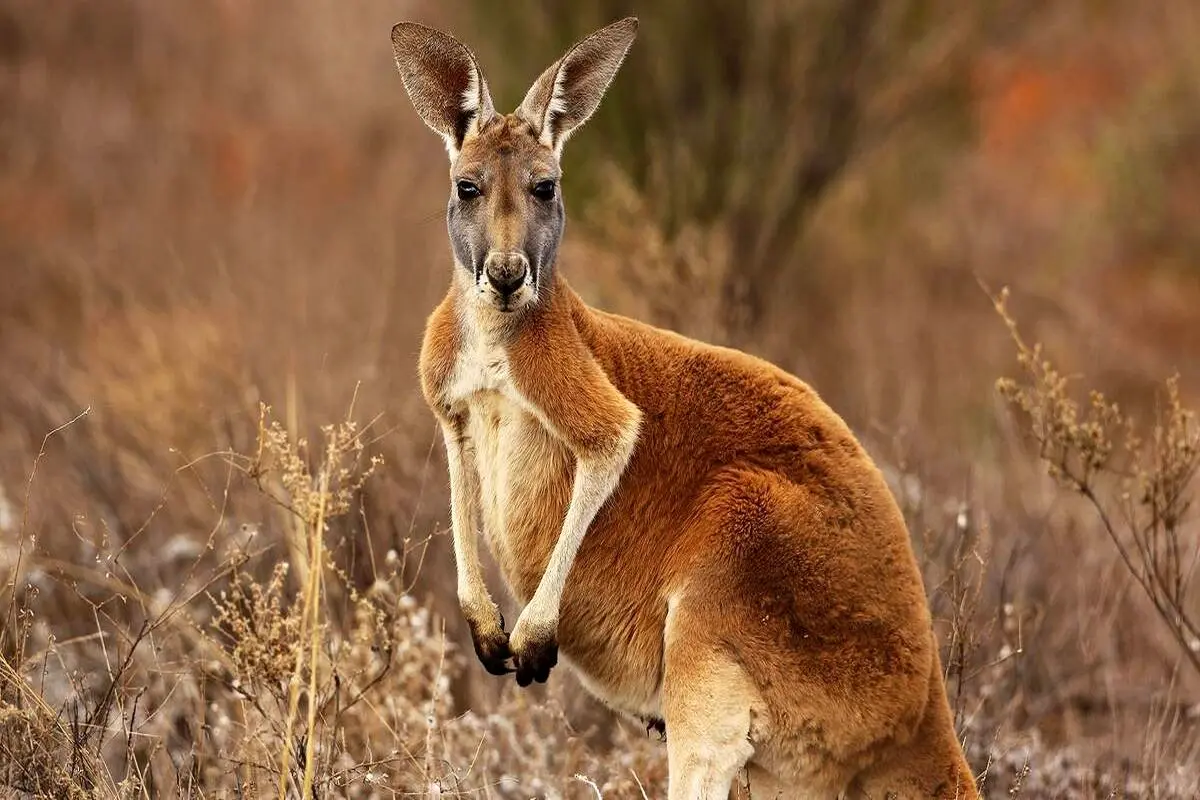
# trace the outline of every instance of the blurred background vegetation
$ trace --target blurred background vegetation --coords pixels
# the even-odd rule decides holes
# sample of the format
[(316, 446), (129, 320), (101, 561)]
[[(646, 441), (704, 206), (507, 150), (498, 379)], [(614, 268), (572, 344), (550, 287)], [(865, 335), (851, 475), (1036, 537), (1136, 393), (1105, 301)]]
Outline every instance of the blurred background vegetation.
[[(1011, 311), (1063, 366), (1149, 420), (1163, 379), (1178, 371), (1185, 403), (1200, 396), (1200, 9), (1190, 0), (955, 3), (951, 0), (764, 0), (751, 4), (674, 0), (297, 2), (283, 8), (221, 0), (177, 6), (140, 0), (0, 0), (0, 575), (0, 598), (14, 610), (0, 625), (0, 655), (40, 676), (49, 708), (95, 707), (116, 679), (100, 639), (135, 631), (152, 615), (144, 604), (116, 601), (112, 575), (148, 596), (186, 586), (184, 614), (202, 631), (214, 617), (196, 563), (220, 571), (228, 543), (253, 530), (262, 549), (245, 569), (268, 581), (290, 535), (270, 501), (219, 452), (254, 452), (262, 401), (304, 437), (347, 415), (373, 422), (370, 449), (387, 460), (330, 532), (330, 550), (350, 589), (375, 584), (387, 552), (407, 554), (401, 583), (444, 622), (448, 642), (467, 644), (454, 602), (444, 466), (436, 427), (421, 402), (414, 375), (423, 322), (450, 280), (443, 215), (448, 180), (441, 146), (413, 114), (392, 64), (387, 32), (397, 19), (414, 18), (454, 32), (477, 51), (499, 107), (515, 108), (527, 86), (566, 46), (599, 25), (630, 12), (641, 17), (640, 37), (600, 111), (566, 147), (564, 188), (569, 217), (561, 271), (593, 304), (767, 356), (812, 383), (878, 455), (907, 510), (942, 635), (960, 727), (977, 771), (992, 765), (990, 789), (1003, 795), (1028, 757), (1025, 791), (1050, 796), (1188, 796), (1200, 780), (1200, 687), (1083, 504), (1055, 490), (996, 396), (994, 379), (1015, 369), (1008, 333), (980, 285), (1012, 287)], [(195, 640), (165, 637), (154, 645), (170, 667), (133, 660), (120, 690), (150, 689), (156, 716), (137, 729), (150, 743), (111, 769), (150, 764), (162, 787), (186, 756), (210, 787), (227, 786), (230, 755), (195, 721), (246, 700), (195, 669)], [(597, 761), (558, 762), (480, 726), (480, 739), (433, 758), (425, 733), (353, 746), (410, 749), (412, 772), (378, 766), (394, 791), (421, 792), (452, 773), (463, 790), (497, 778), (470, 772), (472, 747), (494, 748), (516, 791), (588, 795), (569, 770), (608, 764), (609, 722), (564, 674), (555, 697), (571, 726), (526, 728), (593, 748)], [(452, 677), (447, 711), (525, 708), (468, 661)], [(328, 796), (392, 796), (361, 780), (326, 784)], [(352, 635), (354, 604), (329, 610), (330, 636)]]

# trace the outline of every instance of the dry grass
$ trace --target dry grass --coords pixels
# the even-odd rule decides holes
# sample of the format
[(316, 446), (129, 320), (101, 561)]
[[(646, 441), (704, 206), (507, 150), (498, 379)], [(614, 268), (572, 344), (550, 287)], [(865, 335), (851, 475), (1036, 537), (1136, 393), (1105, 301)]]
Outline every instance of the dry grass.
[[(446, 636), (444, 624), (414, 597), (406, 577), (406, 554), (389, 551), (379, 559), (375, 581), (360, 591), (329, 543), (332, 521), (355, 510), (358, 496), (382, 461), (366, 454), (370, 425), (360, 429), (351, 418), (324, 428), (318, 458), (312, 460), (306, 444), (269, 419), (264, 408), (256, 452), (214, 454), (269, 497), (282, 547), (262, 532), (235, 538), (198, 592), (157, 598), (89, 568), (76, 573), (97, 583), (116, 583), (115, 593), (91, 605), (104, 666), (97, 682), (69, 667), (68, 649), (79, 644), (35, 631), (34, 592), (13, 601), (17, 636), (12, 654), (0, 661), (0, 755), (6, 765), (2, 785), (22, 797), (285, 797), (522, 796), (531, 791), (562, 792), (582, 773), (603, 792), (622, 797), (640, 784), (652, 790), (663, 780), (662, 748), (620, 733), (621, 758), (603, 758), (570, 732), (557, 699), (531, 704), (527, 695), (510, 685), (485, 706), (459, 714), (451, 688), (472, 664)], [(133, 600), (145, 603), (146, 618), (138, 629), (112, 633), (118, 622), (104, 608)], [(49, 704), (60, 690), (69, 697), (58, 709)]]
[(1195, 544), (1190, 513), (1194, 501), (1193, 482), (1200, 468), (1200, 431), (1195, 412), (1183, 406), (1177, 375), (1166, 381), (1157, 420), (1148, 437), (1138, 431), (1137, 422), (1096, 389), (1090, 392), (1086, 411), (1070, 396), (1070, 381), (1044, 356), (1040, 344), (1026, 345), (1006, 307), (1006, 290), (993, 302), (1014, 338), (1026, 382), (1004, 379), (997, 383), (1001, 396), (1026, 415), (1028, 428), (1051, 477), (1089, 500), (1123, 564), (1154, 608), (1192, 668), (1200, 674), (1200, 619), (1194, 606), (1193, 580), (1200, 565), (1200, 545)]
[[(519, 13), (410, 3), (303, 1), (286, 13), (230, 1), (179, 9), (137, 2), (3, 0), (0, 20), (0, 375), (0, 794), (16, 797), (361, 797), (436, 796), (660, 797), (665, 758), (657, 738), (613, 721), (563, 672), (547, 688), (522, 693), (476, 666), (455, 603), (439, 438), (413, 380), (422, 322), (446, 284), (442, 151), (408, 107), (391, 64), (386, 29), (405, 15), (453, 28), (477, 45), (501, 105), (512, 106), (545, 60), (594, 21), (630, 10), (607, 0), (571, 6), (522, 0)], [(1187, 0), (1148, 4), (1003, 4), (772, 2), (746, 10), (665, 0), (639, 12), (644, 32), (611, 98), (568, 149), (566, 274), (594, 302), (711, 339), (738, 342), (810, 380), (876, 453), (906, 511), (933, 604), (960, 732), (989, 797), (1196, 797), (1200, 773), (1196, 623), (1194, 480), (1198, 368), (1200, 114), (1194, 74), (1200, 21)], [(1012, 286), (1023, 346), (997, 317), (978, 280)], [(1105, 396), (1093, 425), (1062, 377), (1078, 373)], [(830, 37), (852, 12), (868, 38)], [(528, 31), (522, 49), (504, 45), (508, 29)], [(264, 402), (284, 411), (279, 426), (259, 413)]]

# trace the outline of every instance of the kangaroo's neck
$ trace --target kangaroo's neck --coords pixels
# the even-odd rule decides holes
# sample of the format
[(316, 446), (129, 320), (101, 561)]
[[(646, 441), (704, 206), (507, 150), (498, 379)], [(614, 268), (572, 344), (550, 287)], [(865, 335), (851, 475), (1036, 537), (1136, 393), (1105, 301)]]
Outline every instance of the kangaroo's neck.
[(511, 348), (522, 346), (534, 346), (550, 337), (560, 337), (567, 331), (577, 331), (581, 325), (587, 326), (592, 311), (561, 275), (555, 272), (553, 279), (544, 287), (537, 303), (518, 312), (507, 313), (473, 302), (465, 291), (456, 285), (451, 288), (450, 297), (460, 324), (463, 345)]

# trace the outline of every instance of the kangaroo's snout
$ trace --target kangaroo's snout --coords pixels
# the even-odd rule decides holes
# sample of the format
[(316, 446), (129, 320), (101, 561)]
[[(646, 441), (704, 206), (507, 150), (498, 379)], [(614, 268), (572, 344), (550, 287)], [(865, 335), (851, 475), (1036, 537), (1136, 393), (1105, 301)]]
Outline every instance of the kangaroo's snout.
[(500, 296), (506, 299), (523, 286), (529, 270), (529, 260), (523, 253), (515, 252), (491, 252), (485, 260), (485, 273), (489, 283)]

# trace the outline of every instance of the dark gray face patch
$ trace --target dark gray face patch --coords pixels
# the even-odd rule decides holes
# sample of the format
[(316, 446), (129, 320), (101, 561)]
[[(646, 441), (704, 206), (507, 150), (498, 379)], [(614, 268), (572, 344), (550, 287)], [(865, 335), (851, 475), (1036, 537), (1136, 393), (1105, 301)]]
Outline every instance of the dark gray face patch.
[(471, 216), (479, 216), (468, 210), (464, 211), (456, 196), (456, 189), (452, 187), (447, 213), (447, 221), (452, 249), (457, 263), (471, 273), (477, 282), (482, 272), (487, 251), (485, 236), (471, 236), (472, 229), (480, 227), (472, 224)]
[(559, 182), (559, 168), (553, 153), (539, 143), (528, 125), (513, 117), (498, 117), (467, 143), (453, 168), (447, 212), (447, 224), (451, 246), (457, 261), (477, 284), (483, 274), (484, 264), (490, 252), (522, 252), (529, 261), (535, 292), (545, 285), (552, 274), (559, 242), (565, 228), (565, 213)]
[(542, 201), (535, 203), (526, 237), (525, 251), (534, 270), (535, 287), (540, 288), (553, 271), (558, 245), (565, 229), (565, 213), (561, 195), (557, 188), (553, 201), (548, 202)]

